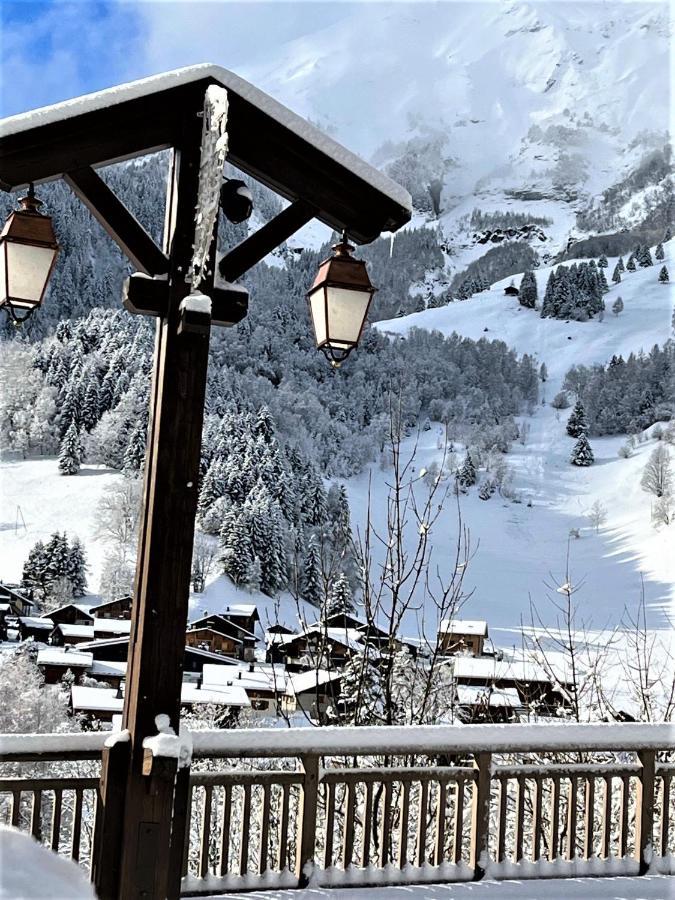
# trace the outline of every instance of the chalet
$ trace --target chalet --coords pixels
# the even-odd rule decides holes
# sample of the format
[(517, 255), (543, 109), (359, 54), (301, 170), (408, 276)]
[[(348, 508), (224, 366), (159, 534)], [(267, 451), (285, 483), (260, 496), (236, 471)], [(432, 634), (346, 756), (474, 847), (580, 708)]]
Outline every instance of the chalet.
[(90, 642), (94, 639), (94, 628), (90, 625), (74, 625), (60, 624), (55, 626), (48, 637), (51, 645), (58, 647), (62, 647), (66, 645), (77, 645)]
[(109, 660), (93, 660), (86, 672), (87, 677), (93, 679), (111, 687), (119, 688), (126, 676), (127, 662), (116, 662)]
[(270, 656), (274, 656), (280, 661), (284, 660), (290, 671), (297, 671), (322, 665), (332, 668), (343, 666), (353, 653), (363, 651), (363, 635), (361, 631), (353, 628), (329, 627), (316, 622), (300, 633), (290, 636), (285, 640), (276, 644)]
[(516, 720), (518, 716), (525, 712), (525, 707), (518, 691), (515, 687), (497, 688), (492, 686), (484, 687), (463, 684), (456, 686), (456, 693), (457, 715), (460, 720), (466, 723), (488, 722), (505, 723)]
[(186, 646), (194, 647), (234, 658), (238, 658), (243, 653), (243, 642), (211, 626), (190, 628), (186, 633)]
[(264, 635), (266, 651), (266, 663), (284, 663), (285, 659), (285, 652), (281, 646), (295, 633), (292, 629), (279, 623), (270, 626)]
[(49, 647), (39, 650), (37, 657), (37, 665), (43, 675), (46, 684), (54, 684), (59, 682), (69, 670), (78, 678), (92, 665), (93, 658), (91, 653), (83, 653), (69, 648)]
[(289, 675), (286, 696), (292, 703), (287, 703), (288, 711), (299, 711), (305, 713), (308, 718), (314, 721), (322, 721), (328, 709), (338, 704), (342, 673), (320, 669), (313, 669), (305, 672)]
[(512, 283), (504, 288), (504, 294), (508, 296), (519, 296), (519, 289)]
[(250, 701), (252, 711), (273, 716), (280, 706), (284, 708), (288, 677), (283, 667), (264, 664), (250, 663), (246, 666), (242, 665), (231, 667), (204, 665), (203, 674), (203, 687), (215, 690), (236, 686), (244, 689)]
[(128, 619), (98, 618), (93, 619), (94, 639), (99, 640), (105, 640), (117, 637), (129, 636), (131, 628), (131, 621)]
[(441, 622), (438, 635), (438, 642), (441, 653), (445, 655), (468, 654), (475, 656), (482, 656), (484, 651), (484, 643), (488, 636), (488, 629), (487, 622), (480, 620), (445, 619)]
[(48, 618), (56, 625), (92, 625), (94, 621), (94, 617), (89, 612), (89, 606), (71, 603), (52, 610), (41, 617)]
[(223, 635), (230, 636), (241, 643), (241, 650), (238, 655), (242, 660), (249, 661), (255, 659), (255, 649), (258, 639), (255, 634), (244, 626), (241, 621), (231, 620), (221, 614), (211, 614), (189, 623), (189, 632), (198, 629), (211, 628)]
[(240, 626), (250, 633), (255, 633), (256, 625), (260, 624), (260, 619), (256, 605), (252, 604), (231, 604), (224, 607), (221, 613), (222, 616)]
[(11, 614), (20, 617), (26, 617), (31, 615), (31, 611), (35, 609), (36, 605), (31, 596), (26, 594), (18, 589), (18, 586), (0, 583), (0, 602), (4, 603), (8, 603), (11, 609)]
[(126, 596), (90, 608), (91, 614), (97, 618), (102, 619), (131, 619), (132, 596)]
[[(128, 654), (129, 636), (124, 637), (92, 641), (78, 646), (79, 650), (91, 652), (95, 661), (109, 661), (126, 663)], [(205, 663), (228, 665), (237, 665), (232, 658), (195, 647), (186, 646), (183, 666), (184, 672), (201, 673)]]
[(20, 615), (18, 619), (18, 630), (19, 640), (23, 641), (31, 638), (38, 641), (47, 642), (50, 635), (54, 628), (54, 624), (49, 618), (33, 617)]

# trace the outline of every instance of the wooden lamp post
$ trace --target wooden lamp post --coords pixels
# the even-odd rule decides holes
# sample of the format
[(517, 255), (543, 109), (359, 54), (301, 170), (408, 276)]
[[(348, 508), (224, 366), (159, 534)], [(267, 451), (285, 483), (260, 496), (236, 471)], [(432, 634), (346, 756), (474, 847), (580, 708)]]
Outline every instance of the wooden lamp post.
[[(104, 751), (101, 785), (102, 816), (98, 814), (92, 873), (100, 900), (179, 897), (189, 768), (178, 770), (176, 759), (151, 758), (142, 743), (157, 732), (156, 716), (164, 715), (178, 734), (181, 690), (210, 329), (212, 325), (235, 324), (247, 314), (247, 293), (233, 282), (314, 217), (362, 244), (374, 240), (383, 231), (395, 231), (410, 219), (411, 205), (407, 192), (260, 91), (225, 69), (207, 65), (182, 69), (10, 118), (0, 122), (0, 185), (5, 191), (62, 177), (121, 248), (138, 271), (126, 284), (124, 304), (129, 311), (157, 317), (151, 405), (123, 722), (129, 740), (119, 740)], [(215, 280), (215, 220), (207, 220), (200, 266), (195, 263), (196, 230), (204, 229), (204, 210), (217, 209), (222, 185), (204, 178), (208, 120), (213, 117), (208, 92), (215, 87), (227, 108), (227, 159), (289, 201), (289, 207), (221, 258), (218, 267), (223, 283)], [(95, 171), (96, 167), (167, 148), (173, 151), (168, 184), (163, 248), (158, 246)], [(236, 185), (224, 191), (234, 208), (246, 211), (246, 194)]]

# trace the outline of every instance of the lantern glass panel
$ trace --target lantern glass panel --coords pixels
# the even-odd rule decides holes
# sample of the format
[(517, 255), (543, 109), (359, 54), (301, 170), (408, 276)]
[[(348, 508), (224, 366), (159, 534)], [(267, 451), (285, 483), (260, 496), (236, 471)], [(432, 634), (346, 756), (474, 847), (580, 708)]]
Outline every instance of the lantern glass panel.
[(29, 308), (40, 303), (48, 280), (56, 250), (50, 248), (5, 241), (3, 260), (6, 271), (2, 273), (2, 283), (0, 287), (0, 303), (10, 300), (15, 307)]
[(317, 345), (320, 345), (327, 340), (326, 327), (326, 311), (325, 288), (320, 288), (310, 295), (310, 303), (311, 313)]
[(351, 346), (355, 345), (358, 341), (371, 297), (370, 291), (352, 290), (340, 287), (330, 286), (327, 289), (328, 321), (328, 332), (330, 344)]

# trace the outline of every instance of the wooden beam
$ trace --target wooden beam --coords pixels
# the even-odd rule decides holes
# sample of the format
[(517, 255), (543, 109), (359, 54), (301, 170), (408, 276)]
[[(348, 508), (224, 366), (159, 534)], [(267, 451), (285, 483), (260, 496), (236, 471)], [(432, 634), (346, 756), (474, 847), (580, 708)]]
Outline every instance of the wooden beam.
[[(123, 283), (123, 307), (131, 313), (157, 317), (165, 316), (168, 310), (169, 290), (167, 280), (160, 278), (150, 278), (140, 273), (135, 273)], [(238, 286), (231, 287), (214, 287), (208, 292), (212, 302), (211, 325), (227, 327), (236, 324), (246, 316), (248, 309), (248, 291)]]
[(315, 207), (303, 200), (296, 201), (221, 258), (219, 265), (219, 272), (224, 279), (229, 282), (235, 281), (277, 247), (315, 217), (316, 211)]
[(169, 260), (132, 214), (94, 170), (90, 166), (64, 173), (64, 180), (118, 245), (137, 269), (148, 275), (155, 276), (168, 272)]

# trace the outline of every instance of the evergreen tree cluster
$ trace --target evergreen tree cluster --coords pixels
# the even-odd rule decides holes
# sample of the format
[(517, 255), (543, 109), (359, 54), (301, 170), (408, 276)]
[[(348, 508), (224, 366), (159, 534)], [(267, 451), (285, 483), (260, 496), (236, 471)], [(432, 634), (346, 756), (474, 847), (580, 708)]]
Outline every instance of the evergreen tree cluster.
[(474, 283), (490, 285), (509, 276), (540, 267), (540, 261), (538, 255), (526, 241), (509, 241), (493, 247), (478, 259), (470, 263), (463, 272), (459, 272), (452, 278), (451, 289), (456, 292), (464, 284), (470, 285)]
[(478, 208), (474, 208), (468, 221), (471, 228), (475, 230), (517, 228), (529, 224), (545, 226), (550, 226), (553, 222), (549, 218), (531, 215), (530, 213), (516, 212), (509, 210), (505, 211), (499, 210), (486, 212)]
[(61, 602), (83, 597), (86, 590), (86, 560), (84, 548), (77, 536), (70, 542), (65, 533), (55, 532), (46, 544), (39, 541), (32, 547), (24, 564), (22, 578), (22, 586), (32, 593), (33, 598), (38, 602), (47, 605), (54, 601)]
[(576, 394), (585, 411), (587, 433), (597, 435), (631, 433), (638, 433), (658, 421), (669, 420), (675, 413), (675, 344), (669, 342), (660, 349), (656, 344), (649, 353), (631, 354), (627, 359), (614, 355), (607, 365), (574, 366), (566, 375), (563, 387)]
[(567, 320), (585, 321), (604, 309), (603, 296), (609, 289), (603, 269), (592, 260), (588, 262), (575, 263), (568, 267), (562, 265), (550, 272), (542, 304), (541, 316)]

